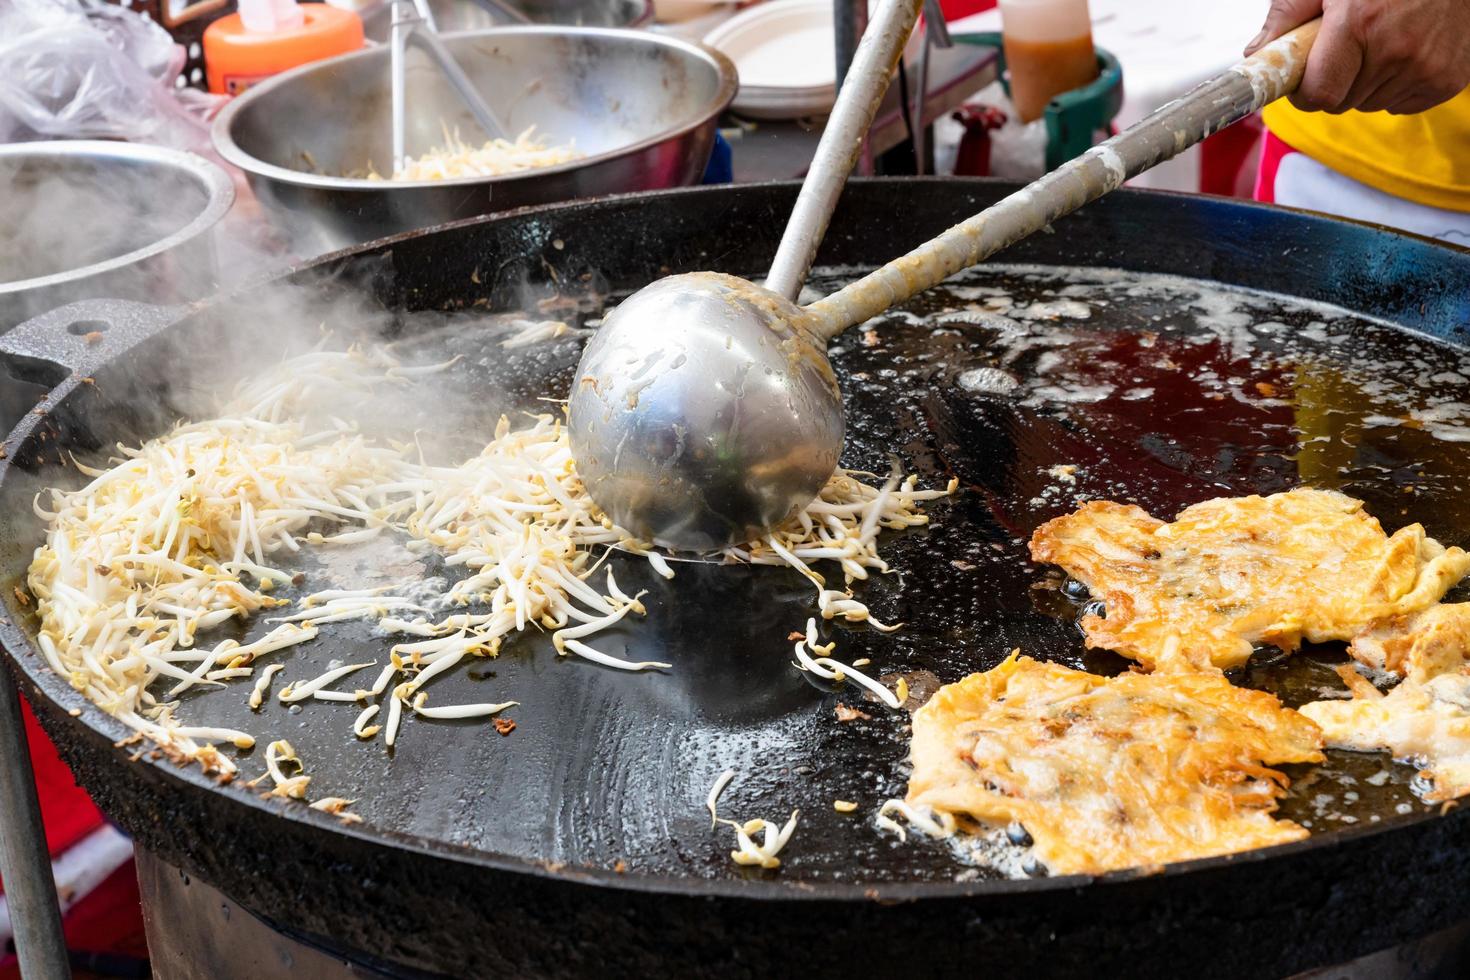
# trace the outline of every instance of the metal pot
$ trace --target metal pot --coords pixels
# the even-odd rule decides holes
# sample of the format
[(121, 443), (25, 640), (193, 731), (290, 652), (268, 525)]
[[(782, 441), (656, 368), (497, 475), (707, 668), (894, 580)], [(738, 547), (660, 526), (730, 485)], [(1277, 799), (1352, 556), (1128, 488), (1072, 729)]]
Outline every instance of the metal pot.
[(225, 171), (197, 155), (156, 146), (105, 141), (57, 141), (0, 145), (0, 226), (6, 233), (0, 241), (0, 332), (44, 311), (75, 300), (98, 297), (143, 299), (167, 303), (196, 298), (218, 287), (211, 230), (231, 208), (235, 191)]
[[(533, 23), (596, 27), (629, 28), (646, 26), (653, 18), (652, 0), (505, 0)], [(429, 6), (439, 30), (445, 33), (486, 29), (513, 23), (506, 14), (471, 0), (429, 0)], [(390, 4), (385, 0), (364, 0), (358, 8), (367, 38), (386, 43), (391, 23)]]
[[(365, 50), (307, 66), (269, 80), (233, 101), (217, 118), (212, 135), (223, 158), (244, 170), (264, 209), (294, 237), (298, 251), (325, 250), (453, 220), (526, 205), (618, 192), (676, 187), (697, 182), (708, 161), (719, 115), (734, 97), (736, 72), (727, 58), (705, 47), (674, 38), (626, 30), (529, 26), (447, 35), (443, 40), (472, 81), (514, 133), (533, 125), (555, 143), (570, 140), (588, 156), (570, 163), (502, 177), (406, 182), (366, 179), (369, 168), (391, 166), (389, 56), (386, 49)], [(444, 77), (416, 51), (409, 52), (409, 152), (423, 152), (456, 127), (470, 141), (478, 138), (479, 129)]]

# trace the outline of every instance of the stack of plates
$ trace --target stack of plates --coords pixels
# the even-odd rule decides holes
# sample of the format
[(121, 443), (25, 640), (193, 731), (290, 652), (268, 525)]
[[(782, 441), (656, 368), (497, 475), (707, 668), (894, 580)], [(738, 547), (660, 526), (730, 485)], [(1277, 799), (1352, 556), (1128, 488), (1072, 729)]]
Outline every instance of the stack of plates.
[[(835, 100), (835, 44), (832, 0), (773, 0), (741, 12), (704, 36), (704, 43), (729, 57), (739, 72), (740, 88), (731, 108), (745, 116), (763, 119), (787, 119), (828, 113)], [(905, 55), (912, 57), (917, 49), (912, 38)]]
[(738, 69), (740, 86), (732, 108), (742, 115), (765, 119), (783, 119), (828, 113), (835, 99), (835, 54), (832, 0), (775, 0), (752, 8), (723, 23), (705, 36), (704, 43), (728, 56)]

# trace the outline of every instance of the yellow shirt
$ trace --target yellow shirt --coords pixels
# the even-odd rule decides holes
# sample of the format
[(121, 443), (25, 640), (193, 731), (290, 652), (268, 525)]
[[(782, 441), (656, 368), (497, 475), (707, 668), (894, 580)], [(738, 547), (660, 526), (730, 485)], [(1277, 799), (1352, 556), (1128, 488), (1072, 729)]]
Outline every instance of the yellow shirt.
[(1363, 113), (1352, 111), (1338, 115), (1297, 110), (1285, 98), (1267, 107), (1263, 114), (1267, 127), (1284, 142), (1330, 168), (1360, 182), (1405, 199), (1438, 208), (1470, 213), (1470, 88), (1448, 101), (1423, 113), (1397, 116), (1384, 112)]

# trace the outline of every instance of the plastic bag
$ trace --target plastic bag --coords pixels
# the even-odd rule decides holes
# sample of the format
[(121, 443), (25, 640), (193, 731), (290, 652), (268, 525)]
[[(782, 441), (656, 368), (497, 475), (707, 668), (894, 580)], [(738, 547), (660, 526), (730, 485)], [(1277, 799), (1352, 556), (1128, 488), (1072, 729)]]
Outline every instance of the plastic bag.
[(208, 120), (224, 98), (176, 88), (176, 80), (185, 63), (185, 53), (160, 26), (139, 13), (91, 0), (0, 0), (0, 142), (69, 138), (112, 138), (142, 141), (205, 153), (210, 149)]
[(1021, 122), (1017, 110), (998, 81), (977, 93), (970, 102), (1000, 107), (1006, 113), (1006, 123), (990, 133), (991, 148), (990, 175), (1015, 180), (1035, 180), (1047, 171), (1045, 156), (1048, 144), (1048, 135), (1044, 118), (1027, 123)]

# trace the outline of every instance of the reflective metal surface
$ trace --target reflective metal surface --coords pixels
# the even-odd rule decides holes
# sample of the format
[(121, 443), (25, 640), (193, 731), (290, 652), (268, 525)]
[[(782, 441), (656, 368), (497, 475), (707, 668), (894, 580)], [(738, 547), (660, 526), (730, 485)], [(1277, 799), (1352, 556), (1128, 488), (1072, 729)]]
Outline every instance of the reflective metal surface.
[(91, 297), (135, 298), (167, 303), (201, 296), (217, 287), (210, 232), (234, 204), (234, 190), (227, 174), (218, 166), (194, 154), (143, 144), (79, 140), (0, 144), (0, 332), (66, 302)]
[[(572, 26), (627, 28), (645, 26), (653, 21), (653, 0), (495, 0), (523, 15), (524, 19), (535, 23)], [(438, 30), (443, 33), (478, 30), (517, 23), (516, 19), (477, 0), (426, 0)], [(384, 42), (388, 39), (391, 23), (390, 4), (384, 0), (364, 0), (355, 7), (363, 19), (365, 34), (369, 39)]]
[[(683, 40), (633, 31), (536, 26), (503, 28), (443, 37), (443, 43), (510, 131), (517, 133), (531, 126), (550, 143), (572, 143), (587, 156), (574, 162), (503, 177), (406, 182), (367, 179), (370, 170), (388, 171), (392, 161), (389, 52), (382, 48), (349, 54), (279, 75), (232, 101), (215, 120), (214, 141), (222, 157), (245, 171), (255, 193), (273, 219), (293, 234), (298, 251), (322, 251), (403, 231), (510, 208), (586, 196), (689, 185), (701, 177), (714, 142), (717, 116), (730, 103), (737, 85), (734, 67), (720, 54)], [(421, 153), (443, 140), (446, 127), (472, 140), (479, 129), (449, 82), (418, 50), (408, 52), (408, 153)]]
[(580, 473), (593, 497), (615, 521), (641, 537), (675, 548), (701, 551), (752, 539), (813, 498), (834, 470), (844, 441), (841, 395), (821, 341), (807, 330), (808, 315), (791, 301), (740, 278), (711, 273), (695, 273), (661, 279), (618, 305), (586, 346), (570, 403), (571, 442)]

